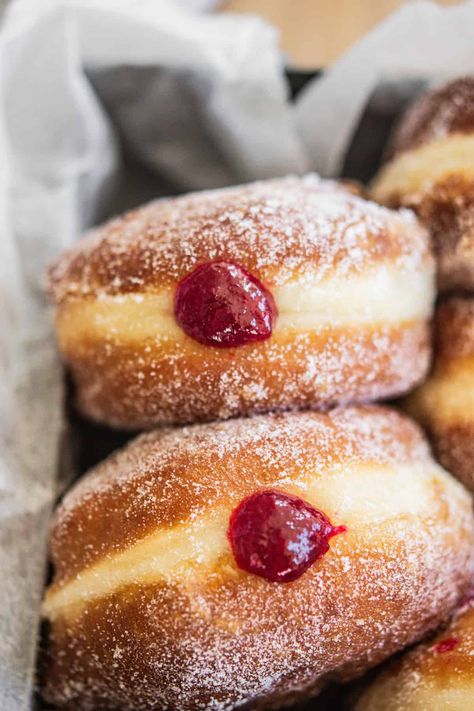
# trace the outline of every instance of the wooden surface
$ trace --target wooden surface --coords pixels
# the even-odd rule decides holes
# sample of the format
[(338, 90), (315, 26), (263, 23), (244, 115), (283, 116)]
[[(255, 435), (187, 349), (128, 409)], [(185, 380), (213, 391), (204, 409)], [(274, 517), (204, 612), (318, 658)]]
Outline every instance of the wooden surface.
[[(403, 4), (401, 0), (226, 0), (223, 4), (223, 9), (238, 12), (256, 13), (265, 17), (281, 30), (281, 43), (284, 50), (290, 57), (293, 64), (301, 68), (309, 68), (322, 67), (337, 58), (340, 54), (377, 23)], [(439, 0), (439, 4), (449, 5), (458, 4), (456, 0)]]

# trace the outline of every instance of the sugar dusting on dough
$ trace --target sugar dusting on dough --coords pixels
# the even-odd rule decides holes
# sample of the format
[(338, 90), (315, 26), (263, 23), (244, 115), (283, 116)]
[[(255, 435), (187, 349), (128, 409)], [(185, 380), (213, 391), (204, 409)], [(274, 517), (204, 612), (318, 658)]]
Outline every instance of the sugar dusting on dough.
[(447, 83), (423, 95), (405, 114), (393, 137), (390, 158), (375, 180), (372, 193), (380, 201), (393, 206), (413, 209), (430, 232), (438, 261), (438, 283), (441, 291), (464, 290), (472, 291), (474, 287), (474, 182), (472, 169), (474, 149), (474, 76), (466, 76)]
[(430, 356), (428, 324), (410, 321), (399, 325), (333, 329), (326, 326), (318, 332), (290, 332), (263, 342), (225, 351), (210, 349), (190, 341), (171, 342), (150, 340), (143, 344), (125, 346), (113, 334), (103, 343), (86, 343), (69, 355), (78, 387), (77, 393), (80, 409), (95, 420), (130, 429), (144, 429), (155, 425), (222, 419), (272, 410), (283, 410), (306, 407), (322, 407), (391, 397), (402, 394), (419, 382), (426, 373)]
[[(56, 262), (50, 273), (50, 288), (61, 314), (68, 319), (67, 305), (131, 294), (139, 305), (143, 291), (172, 291), (178, 281), (201, 262), (226, 258), (237, 261), (259, 277), (269, 288), (298, 279), (300, 298), (304, 294), (305, 282), (322, 289), (352, 276), (363, 279), (393, 269), (402, 283), (422, 275), (426, 284), (426, 303), (430, 303), (433, 266), (426, 234), (410, 211), (393, 212), (363, 199), (345, 187), (310, 174), (304, 178), (291, 177), (156, 201), (96, 229)], [(377, 317), (360, 325), (308, 327), (275, 332), (269, 340), (235, 349), (207, 348), (187, 337), (178, 339), (170, 330), (129, 343), (119, 327), (100, 334), (100, 338), (86, 337), (70, 342), (65, 338), (58, 318), (58, 336), (64, 357), (76, 379), (79, 409), (87, 416), (115, 427), (142, 429), (157, 425), (212, 420), (273, 410), (330, 406), (400, 395), (422, 379), (430, 356), (426, 318), (401, 315), (390, 325)], [(370, 297), (372, 304), (392, 298), (384, 280)], [(133, 318), (140, 319), (140, 309)]]
[(436, 354), (436, 363), (442, 368), (450, 367), (451, 363), (466, 358), (474, 358), (474, 298), (470, 296), (451, 296), (440, 303), (435, 315), (435, 325), (434, 334)]
[(397, 153), (412, 149), (420, 145), (446, 136), (453, 133), (469, 133), (474, 132), (474, 76), (462, 77), (429, 91), (416, 101), (404, 116), (394, 136), (392, 143), (392, 153)]
[(407, 408), (427, 429), (431, 437), (436, 454), (444, 467), (456, 476), (473, 492), (474, 488), (474, 298), (470, 296), (451, 296), (441, 301), (436, 311), (435, 318), (434, 338), (435, 352), (432, 373), (425, 383), (407, 398)]
[(340, 184), (322, 180), (316, 175), (310, 174), (302, 178), (290, 177), (155, 201), (115, 219), (91, 232), (70, 251), (60, 256), (50, 271), (50, 290), (57, 304), (65, 299), (135, 292), (176, 282), (204, 261), (227, 258), (236, 261), (272, 284), (281, 284), (291, 279), (295, 272), (316, 271), (320, 280), (331, 274), (362, 273), (376, 261), (385, 259), (413, 263), (427, 258), (426, 237), (409, 211), (393, 212), (361, 198)]
[[(230, 499), (270, 479), (283, 487), (296, 470), (323, 476), (331, 468), (368, 460), (390, 464), (390, 476), (397, 477), (397, 463), (415, 460), (434, 473), (426, 482), (427, 515), (390, 517), (374, 528), (349, 531), (333, 541), (330, 552), (301, 579), (289, 585), (277, 585), (237, 571), (225, 557), (204, 583), (188, 579), (175, 584), (133, 585), (108, 597), (90, 602), (85, 613), (64, 621), (56, 620), (50, 633), (51, 655), (45, 697), (72, 709), (166, 709), (222, 711), (251, 703), (253, 708), (278, 706), (317, 692), (326, 679), (353, 677), (421, 636), (447, 616), (467, 586), (472, 573), (473, 524), (469, 496), (434, 464), (416, 427), (395, 412), (369, 407), (340, 410), (324, 415), (302, 413), (285, 417), (271, 416), (146, 434), (96, 469), (67, 496), (53, 523), (54, 558), (68, 557), (74, 539), (90, 547), (87, 528), (100, 516), (111, 517), (103, 530), (112, 538), (129, 519), (134, 519), (135, 497), (117, 498), (129, 485), (142, 492), (139, 508), (159, 526), (202, 515), (222, 497)], [(131, 530), (126, 546), (138, 534)]]
[(474, 691), (474, 604), (472, 599), (459, 607), (449, 623), (440, 630), (435, 637), (431, 637), (404, 656), (388, 665), (375, 679), (362, 696), (355, 707), (355, 711), (404, 711), (411, 709), (471, 709)]
[[(87, 521), (109, 517), (111, 524), (103, 527), (117, 532), (118, 550), (139, 540), (143, 530), (134, 530), (132, 539), (122, 536), (124, 522), (138, 514), (150, 520), (152, 527), (173, 525), (197, 517), (234, 491), (242, 491), (246, 481), (264, 484), (268, 480), (278, 486), (292, 480), (295, 472), (310, 479), (336, 467), (339, 461), (348, 466), (359, 461), (380, 463), (401, 462), (428, 456), (427, 446), (414, 425), (393, 411), (368, 406), (363, 408), (342, 408), (326, 413), (300, 413), (288, 415), (271, 415), (191, 426), (178, 429), (164, 428), (142, 435), (100, 464), (67, 493), (54, 517), (52, 525), (53, 562), (64, 564), (72, 550), (70, 538), (76, 527), (76, 510), (85, 507)], [(100, 555), (100, 545), (106, 553), (114, 550), (113, 537), (105, 537), (90, 551), (86, 540), (88, 532), (85, 528), (76, 532), (84, 536), (79, 547), (85, 566)], [(132, 493), (114, 508), (113, 503), (126, 489)], [(392, 435), (396, 427), (400, 436), (396, 440)]]

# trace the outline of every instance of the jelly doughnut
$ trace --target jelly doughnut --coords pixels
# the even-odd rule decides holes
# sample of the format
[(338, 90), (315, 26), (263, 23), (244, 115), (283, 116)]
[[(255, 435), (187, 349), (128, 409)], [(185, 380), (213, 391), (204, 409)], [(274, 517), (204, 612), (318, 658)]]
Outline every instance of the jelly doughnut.
[(433, 370), (427, 381), (411, 395), (407, 399), (406, 404), (408, 409), (427, 429), (432, 439), (435, 451), (442, 465), (462, 480), (469, 489), (474, 492), (474, 298), (468, 297), (448, 297), (438, 306), (435, 319), (435, 353)]
[(375, 180), (372, 194), (376, 200), (393, 207), (405, 206), (414, 209), (431, 233), (439, 267), (439, 285), (441, 290), (464, 289), (473, 290), (474, 283), (474, 77), (465, 77), (451, 82), (426, 94), (409, 109), (395, 133), (392, 145), (392, 155)]
[(55, 574), (42, 606), (47, 629), (42, 658), (44, 699), (64, 709), (196, 711), (200, 709), (273, 708), (317, 694), (326, 681), (352, 678), (418, 639), (445, 619), (465, 593), (473, 573), (474, 531), (471, 498), (461, 485), (434, 462), (418, 428), (402, 414), (379, 406), (358, 406), (323, 412), (272, 414), (145, 433), (90, 472), (65, 496), (52, 522), (50, 552)]
[(458, 611), (449, 625), (432, 638), (387, 667), (376, 679), (360, 699), (356, 707), (356, 711), (472, 711), (474, 696), (474, 604), (472, 600), (465, 603)]
[(429, 360), (428, 325), (433, 301), (433, 266), (427, 236), (409, 211), (391, 211), (363, 199), (350, 188), (309, 175), (303, 178), (291, 177), (156, 201), (95, 229), (68, 252), (60, 256), (49, 272), (49, 288), (56, 305), (56, 325), (60, 349), (76, 381), (78, 406), (85, 415), (112, 426), (134, 430), (157, 425), (212, 420), (260, 412), (308, 407), (325, 408), (338, 404), (403, 394), (423, 378)]

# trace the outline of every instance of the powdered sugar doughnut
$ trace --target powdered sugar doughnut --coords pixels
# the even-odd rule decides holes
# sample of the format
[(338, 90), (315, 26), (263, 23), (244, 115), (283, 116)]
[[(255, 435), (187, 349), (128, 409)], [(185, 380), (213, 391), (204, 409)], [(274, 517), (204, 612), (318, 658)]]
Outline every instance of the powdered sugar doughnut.
[(425, 94), (406, 114), (394, 136), (391, 158), (380, 172), (373, 185), (373, 195), (376, 200), (393, 207), (403, 206), (413, 208), (431, 232), (439, 264), (439, 285), (442, 290), (474, 289), (474, 77), (463, 77)]
[(390, 665), (386, 670), (379, 675), (357, 704), (356, 711), (444, 711), (472, 711), (474, 695), (474, 604), (472, 600), (461, 607), (449, 625), (432, 638)]
[[(44, 698), (66, 710), (121, 709), (193, 711), (199, 709), (272, 708), (316, 694), (327, 680), (352, 678), (423, 635), (446, 617), (463, 594), (473, 574), (474, 528), (471, 499), (464, 489), (432, 460), (417, 426), (393, 410), (376, 407), (336, 409), (327, 414), (307, 413), (264, 416), (146, 433), (92, 471), (66, 497), (54, 517), (49, 548), (56, 573), (42, 608), (49, 625)], [(291, 571), (309, 551), (313, 533), (323, 545), (310, 565), (291, 578), (294, 582), (271, 582), (284, 553)], [(317, 512), (320, 524), (284, 550), (276, 533), (286, 537), (285, 516), (294, 515), (299, 532)], [(259, 502), (259, 520), (252, 519), (256, 498), (264, 496), (280, 497), (271, 512), (274, 528), (252, 541), (269, 500)], [(250, 545), (256, 554), (249, 573), (245, 559)]]
[(93, 419), (123, 428), (148, 428), (159, 423), (180, 423), (214, 419), (277, 409), (329, 405), (391, 396), (405, 392), (424, 376), (429, 356), (427, 325), (433, 301), (432, 262), (425, 234), (408, 211), (392, 212), (365, 200), (347, 188), (311, 175), (301, 178), (293, 177), (156, 201), (94, 230), (69, 252), (62, 255), (50, 271), (50, 290), (56, 303), (56, 324), (60, 348), (76, 379), (79, 408)]
[(435, 321), (435, 354), (433, 371), (427, 381), (407, 399), (407, 408), (427, 429), (432, 439), (436, 453), (443, 466), (462, 480), (470, 490), (474, 492), (474, 297), (450, 297), (438, 306)]

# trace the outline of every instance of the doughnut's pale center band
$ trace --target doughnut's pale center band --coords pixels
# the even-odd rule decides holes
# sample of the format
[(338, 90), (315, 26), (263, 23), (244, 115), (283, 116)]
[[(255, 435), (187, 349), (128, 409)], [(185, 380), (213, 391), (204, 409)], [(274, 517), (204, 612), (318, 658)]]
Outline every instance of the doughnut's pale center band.
[[(406, 321), (430, 318), (432, 310), (434, 289), (432, 272), (428, 269), (406, 269), (382, 265), (371, 273), (343, 278), (331, 278), (321, 282), (306, 275), (304, 279), (271, 288), (279, 313), (274, 330), (274, 336), (290, 331), (302, 331), (364, 326), (395, 325)], [(58, 312), (58, 330), (62, 347), (69, 347), (85, 338), (93, 340), (119, 339), (128, 344), (148, 338), (182, 340), (188, 338), (176, 322), (173, 311), (174, 289), (169, 288), (156, 292), (132, 293), (115, 296), (108, 295), (88, 300), (84, 299), (64, 304)]]
[[(226, 535), (231, 503), (205, 511), (193, 521), (186, 521), (168, 529), (161, 529), (121, 553), (116, 553), (83, 570), (73, 579), (63, 586), (49, 592), (43, 605), (43, 614), (50, 619), (68, 614), (68, 609), (80, 606), (91, 599), (104, 596), (123, 586), (175, 580), (192, 586), (210, 574), (223, 556), (230, 556), (230, 550)], [(349, 532), (332, 540), (331, 547), (337, 547), (344, 536), (370, 538), (372, 529), (385, 521), (402, 516), (406, 522), (407, 517), (419, 517), (433, 512), (436, 498), (436, 481), (441, 482), (442, 489), (459, 487), (434, 463), (415, 461), (393, 466), (370, 462), (333, 469), (308, 479), (308, 474), (275, 481), (269, 488), (278, 488), (302, 496), (313, 505), (326, 513), (334, 524), (346, 524)], [(231, 576), (237, 573), (230, 557), (226, 572)]]
[(383, 168), (373, 186), (372, 197), (376, 200), (382, 202), (390, 201), (391, 197), (422, 191), (451, 174), (462, 176), (469, 180), (474, 180), (474, 134), (452, 134), (407, 151), (397, 156)]
[(470, 678), (463, 678), (463, 673), (457, 673), (453, 672), (449, 679), (449, 686), (443, 686), (441, 678), (437, 684), (436, 676), (433, 678), (429, 677), (424, 685), (421, 676), (421, 682), (418, 687), (410, 690), (408, 698), (408, 705), (403, 707), (408, 711), (416, 711), (420, 709), (460, 709), (470, 709), (474, 695), (474, 681)]
[(455, 363), (447, 370), (432, 376), (415, 394), (413, 398), (413, 407), (422, 419), (429, 421), (434, 420), (438, 422), (465, 424), (472, 424), (474, 420), (474, 358), (467, 358)]
[[(424, 668), (422, 663), (418, 662), (416, 672), (412, 669), (403, 668), (400, 674), (386, 678), (381, 683), (377, 683), (361, 699), (354, 711), (436, 711), (444, 709), (454, 711), (466, 711), (472, 707), (472, 700), (474, 696), (474, 680), (471, 674), (467, 674), (462, 670), (456, 669), (457, 664), (453, 664), (451, 660), (446, 660), (444, 672), (437, 675), (438, 667), (433, 670)], [(469, 663), (468, 651), (463, 656), (462, 665)], [(458, 659), (459, 651), (455, 651)]]

